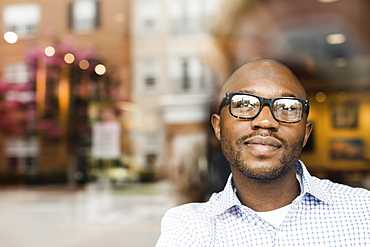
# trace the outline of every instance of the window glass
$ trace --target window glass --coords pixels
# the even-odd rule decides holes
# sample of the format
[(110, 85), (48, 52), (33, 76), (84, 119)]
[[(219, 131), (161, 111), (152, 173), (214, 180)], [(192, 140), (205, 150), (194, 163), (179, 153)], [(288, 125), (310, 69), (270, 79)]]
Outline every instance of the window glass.
[(206, 1), (202, 0), (175, 0), (170, 2), (171, 15), (172, 23), (172, 32), (175, 34), (190, 34), (199, 32), (204, 31), (204, 27), (205, 5)]
[(78, 1), (73, 3), (72, 6), (72, 11), (71, 15), (72, 19), (72, 28), (73, 30), (83, 32), (90, 31), (94, 29), (98, 26), (98, 1), (84, 0), (82, 1)]
[(161, 72), (161, 65), (162, 65), (161, 61), (159, 57), (148, 57), (140, 60), (138, 64), (138, 69), (140, 84), (140, 89), (142, 89), (146, 91), (147, 92), (156, 92), (152, 90), (158, 90), (160, 86), (159, 83)]
[(5, 26), (5, 31), (11, 31), (16, 32), (19, 38), (24, 38), (31, 37), (35, 35), (37, 31), (37, 26), (39, 22), (40, 18), (40, 9), (38, 5), (33, 3), (26, 3), (28, 4), (23, 4), (9, 5), (4, 8), (3, 13), (3, 22)]
[(150, 34), (158, 32), (160, 28), (160, 20), (162, 13), (162, 8), (161, 3), (157, 1), (151, 0), (152, 1), (148, 1), (138, 2), (136, 6), (136, 27), (137, 31), (141, 34)]
[(13, 63), (5, 66), (4, 71), (4, 81), (8, 83), (25, 83), (29, 82), (29, 71), (28, 67), (26, 63)]
[(198, 93), (206, 91), (206, 85), (207, 75), (208, 71), (204, 64), (199, 58), (195, 57), (178, 57), (173, 60), (172, 67), (172, 72), (173, 80), (175, 87), (175, 93)]

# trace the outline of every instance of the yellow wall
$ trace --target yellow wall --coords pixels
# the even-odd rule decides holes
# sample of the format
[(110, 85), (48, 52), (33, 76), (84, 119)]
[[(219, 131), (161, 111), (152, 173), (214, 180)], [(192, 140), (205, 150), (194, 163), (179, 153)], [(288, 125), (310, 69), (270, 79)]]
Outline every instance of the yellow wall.
[[(320, 170), (363, 170), (365, 169), (370, 170), (370, 97), (368, 93), (364, 92), (364, 93), (345, 94), (341, 99), (340, 94), (329, 94), (324, 102), (320, 103), (316, 101), (314, 94), (310, 96), (311, 111), (308, 119), (314, 123), (313, 136), (314, 149), (310, 152), (304, 152), (302, 155), (302, 159), (308, 167)], [(364, 144), (364, 159), (358, 160), (332, 159), (330, 153), (330, 140), (333, 138), (341, 138), (362, 139)], [(333, 104), (344, 103), (348, 103), (349, 102), (356, 102), (358, 105), (358, 124), (356, 128), (334, 128), (333, 125), (332, 116)]]

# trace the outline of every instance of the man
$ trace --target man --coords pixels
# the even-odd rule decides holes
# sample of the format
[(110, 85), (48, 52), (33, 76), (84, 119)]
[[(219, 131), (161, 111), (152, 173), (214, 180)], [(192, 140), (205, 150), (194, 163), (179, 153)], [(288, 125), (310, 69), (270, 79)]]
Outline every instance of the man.
[(208, 202), (187, 204), (168, 210), (162, 221), (162, 232), (156, 246), (326, 246), (370, 246), (370, 192), (364, 189), (353, 188), (326, 180), (321, 180), (311, 176), (299, 158), (313, 127), (307, 120), (309, 108), (306, 92), (297, 78), (287, 67), (273, 60), (263, 59), (251, 62), (241, 67), (230, 77), (221, 90), (219, 113), (213, 115), (211, 120), (215, 135), (220, 142), (223, 153), (229, 162), (232, 173), (223, 191), (213, 195)]

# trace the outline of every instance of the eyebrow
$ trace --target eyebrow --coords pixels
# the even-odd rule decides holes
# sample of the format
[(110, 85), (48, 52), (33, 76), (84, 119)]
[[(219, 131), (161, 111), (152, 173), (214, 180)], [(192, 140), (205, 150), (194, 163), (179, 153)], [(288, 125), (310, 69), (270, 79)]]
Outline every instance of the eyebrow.
[(256, 91), (252, 89), (250, 90), (246, 89), (248, 90), (241, 90), (237, 92), (239, 92), (252, 94), (256, 94)]
[[(280, 91), (276, 93), (276, 97), (297, 97), (297, 96), (291, 93), (283, 92), (284, 91)], [(251, 94), (258, 95), (256, 91), (252, 89), (248, 89), (244, 90), (241, 90), (237, 92), (247, 93)]]
[(280, 97), (297, 97), (295, 94), (283, 92), (281, 92), (278, 94), (282, 96)]

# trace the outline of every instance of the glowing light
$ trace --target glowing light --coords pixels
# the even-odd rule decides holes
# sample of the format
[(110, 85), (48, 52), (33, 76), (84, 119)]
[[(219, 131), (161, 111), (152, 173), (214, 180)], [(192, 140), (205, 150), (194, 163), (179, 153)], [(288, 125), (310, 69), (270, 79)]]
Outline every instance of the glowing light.
[(55, 53), (55, 49), (51, 46), (47, 46), (49, 47), (46, 47), (44, 51), (45, 55), (50, 57), (54, 55)]
[(83, 70), (85, 70), (89, 68), (89, 62), (86, 60), (84, 59), (79, 62), (79, 67)]
[(326, 3), (330, 3), (338, 1), (339, 0), (319, 0), (319, 2)]
[(8, 43), (12, 44), (16, 43), (18, 39), (18, 35), (16, 33), (9, 31), (5, 33), (4, 36), (4, 40)]
[(98, 75), (102, 75), (105, 74), (106, 70), (106, 67), (104, 65), (100, 64), (98, 64), (97, 66), (96, 64), (95, 71)]
[(338, 33), (337, 34), (333, 34), (327, 35), (326, 40), (328, 43), (333, 45), (337, 44), (341, 44), (345, 42), (346, 40), (346, 36), (344, 34)]
[(64, 61), (68, 64), (70, 64), (74, 62), (75, 58), (73, 54), (69, 53), (67, 53), (64, 57)]
[(114, 20), (119, 23), (123, 23), (125, 19), (125, 15), (122, 13), (116, 13), (114, 16)]
[(339, 101), (343, 101), (342, 102), (347, 100), (348, 98), (348, 93), (343, 91), (342, 91), (338, 93), (337, 97)]
[(326, 94), (323, 92), (318, 92), (315, 97), (317, 102), (321, 103), (325, 101), (326, 99)]
[(339, 68), (344, 67), (348, 65), (348, 60), (345, 58), (336, 58), (335, 60), (334, 58), (334, 62), (335, 66)]

